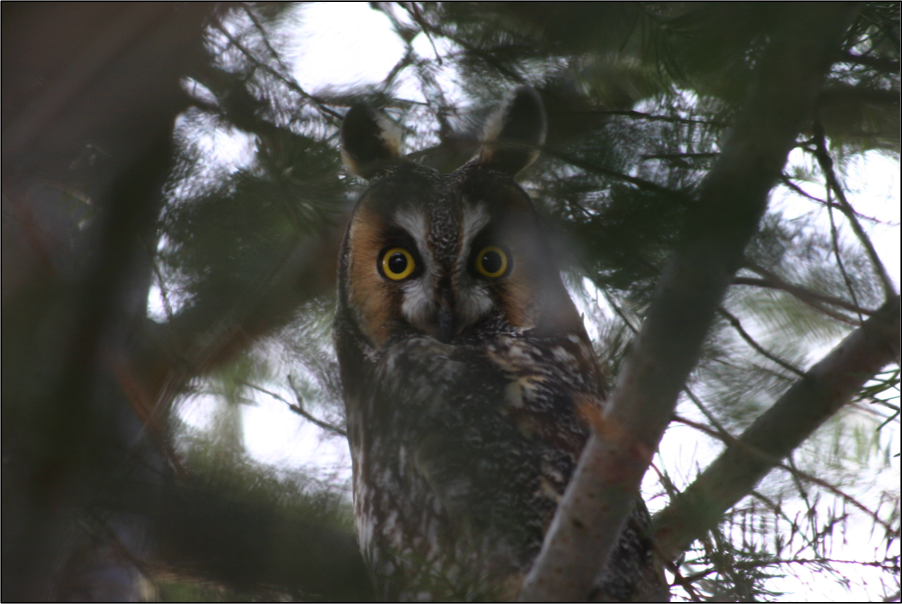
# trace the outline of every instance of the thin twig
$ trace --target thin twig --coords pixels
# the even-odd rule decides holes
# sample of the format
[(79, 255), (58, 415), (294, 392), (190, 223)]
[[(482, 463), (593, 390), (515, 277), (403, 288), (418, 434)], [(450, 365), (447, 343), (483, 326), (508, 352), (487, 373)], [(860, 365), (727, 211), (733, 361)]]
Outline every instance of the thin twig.
[[(845, 284), (856, 306), (858, 305), (857, 297), (854, 290), (851, 280), (844, 266), (839, 249), (838, 234), (833, 214), (833, 209), (828, 206), (828, 212), (831, 228), (832, 249)], [(863, 323), (863, 320), (859, 314), (859, 318)]]
[(436, 47), (430, 31), (430, 27), (423, 16), (416, 2), (412, 2), (408, 3), (402, 3), (402, 5), (417, 23), (421, 27), (421, 31), (425, 34), (431, 45), (436, 57), (437, 62), (439, 66), (443, 65), (442, 59)]
[(283, 61), (281, 57), (269, 42), (268, 35), (262, 24), (246, 4), (242, 4), (242, 9), (252, 22), (260, 35), (263, 42), (269, 52), (273, 58), (286, 73), (291, 73), (287, 66)]
[(550, 156), (592, 173), (600, 174), (618, 179), (634, 185), (641, 189), (649, 191), (672, 198), (684, 201), (685, 197), (680, 193), (656, 184), (650, 181), (638, 178), (588, 162), (573, 155), (545, 147), (542, 150), (543, 155)]
[(422, 28), (425, 24), (424, 33), (430, 31), (449, 39), (469, 53), (477, 57), (488, 65), (507, 77), (519, 84), (528, 84), (528, 82), (519, 74), (509, 69), (505, 66), (489, 56), (479, 48), (439, 26), (439, 27), (428, 24), (424, 22), (420, 24)]
[(673, 575), (674, 577), (674, 585), (678, 585), (685, 589), (692, 599), (692, 601), (699, 602), (704, 601), (700, 594), (697, 592), (692, 584), (692, 579), (683, 576), (680, 571), (679, 566), (674, 562), (668, 561), (666, 565)]
[[(744, 267), (761, 276), (763, 280), (738, 277), (734, 280), (734, 284), (754, 285), (774, 289), (779, 289), (791, 294), (806, 303), (821, 302), (834, 305), (857, 314), (871, 316), (875, 311), (861, 307), (834, 296), (813, 291), (802, 286), (789, 283), (771, 271), (746, 260)], [(850, 318), (839, 315), (838, 319), (848, 322)], [(819, 310), (824, 310), (819, 305), (815, 307)]]
[(718, 157), (720, 153), (663, 153), (661, 154), (653, 154), (641, 155), (640, 159), (644, 160), (657, 159), (712, 159)]
[(174, 315), (168, 294), (166, 284), (158, 265), (156, 261), (156, 254), (152, 251), (147, 239), (141, 236), (140, 240), (145, 250), (149, 257), (149, 261), (152, 269), (157, 279), (161, 293), (162, 300), (167, 319), (167, 323), (170, 328), (170, 333), (172, 332), (171, 328), (172, 320)]
[(702, 413), (706, 418), (716, 429), (720, 434), (719, 438), (725, 442), (729, 439), (730, 440), (734, 439), (725, 428), (715, 417), (695, 394), (691, 390), (687, 385), (684, 390), (695, 405)]
[[(845, 560), (825, 558), (800, 559), (791, 559), (745, 560), (738, 560), (733, 563), (734, 568), (756, 568), (776, 565), (791, 564), (819, 565), (838, 564), (847, 564), (860, 566), (873, 567), (889, 571), (898, 571), (898, 567), (891, 563), (876, 561), (867, 561)], [(696, 581), (713, 573), (718, 572), (716, 568), (710, 568), (693, 574), (686, 578), (687, 580)]]
[(694, 428), (708, 435), (722, 440), (727, 445), (739, 447), (748, 452), (767, 461), (793, 475), (824, 488), (850, 503), (864, 512), (888, 531), (895, 532), (895, 528), (883, 520), (875, 513), (854, 498), (837, 487), (823, 480), (805, 472), (788, 466), (769, 454), (737, 438), (730, 436), (726, 439), (718, 431), (678, 415), (674, 413), (673, 420)]
[[(767, 279), (763, 279), (744, 277), (736, 277), (733, 281), (733, 285), (746, 285), (779, 290), (787, 292), (812, 308), (836, 320), (849, 325), (857, 327), (860, 323), (839, 313), (826, 308), (817, 302), (815, 298), (822, 295), (804, 289), (804, 293), (792, 290), (771, 282)], [(871, 314), (871, 310), (861, 314)]]
[[(389, 90), (398, 74), (409, 65), (411, 64), (414, 55), (412, 47), (408, 46), (404, 55), (391, 69), (384, 79), (381, 92), (384, 94)], [(415, 101), (407, 100), (406, 102), (412, 105), (427, 105), (419, 101)]]
[(835, 194), (840, 204), (841, 210), (847, 218), (852, 228), (872, 262), (873, 267), (883, 286), (885, 299), (889, 300), (896, 294), (894, 286), (872, 243), (857, 219), (855, 213), (847, 199), (845, 193), (838, 180), (833, 169), (833, 162), (827, 150), (824, 129), (817, 119), (814, 124), (815, 132), (814, 140), (816, 147), (813, 152), (826, 178), (828, 186)]
[[(239, 383), (261, 392), (267, 394), (276, 399), (285, 403), (291, 411), (303, 417), (312, 423), (325, 430), (330, 431), (346, 438), (348, 433), (340, 428), (317, 418), (303, 409), (300, 395), (295, 391), (298, 402), (292, 403), (280, 395), (252, 383), (240, 380)], [(294, 386), (289, 375), (289, 381), (294, 391)]]
[(811, 551), (816, 551), (816, 542), (812, 539), (804, 532), (796, 521), (792, 519), (782, 510), (782, 506), (756, 490), (752, 490), (750, 495), (761, 501), (773, 510), (775, 514), (784, 519), (790, 526), (790, 541), (793, 535), (799, 535), (805, 541), (807, 546), (813, 550)]
[(621, 116), (652, 121), (663, 121), (672, 123), (689, 124), (695, 124), (718, 127), (727, 127), (729, 124), (725, 122), (692, 119), (651, 114), (647, 113), (630, 110), (586, 110), (572, 112), (577, 115), (581, 114), (590, 115), (606, 115)]
[(730, 313), (725, 308), (721, 307), (718, 310), (720, 314), (726, 317), (731, 325), (748, 344), (760, 354), (789, 371), (799, 376), (803, 376), (804, 372), (765, 349), (752, 338), (743, 328), (739, 319)]
[(344, 116), (327, 106), (320, 100), (314, 96), (308, 93), (295, 81), (285, 76), (270, 66), (259, 59), (245, 46), (238, 40), (222, 25), (220, 21), (216, 20), (213, 23), (213, 27), (222, 33), (232, 44), (236, 48), (250, 61), (257, 67), (263, 70), (271, 75), (299, 94), (304, 98), (310, 101), (323, 113), (335, 119), (342, 120)]
[[(793, 295), (810, 306), (840, 321), (856, 326), (860, 324), (848, 317), (825, 308), (818, 303), (821, 301), (835, 305), (860, 315), (871, 315), (875, 312), (863, 308), (856, 304), (852, 304), (841, 299), (824, 294), (813, 292), (803, 287), (788, 283), (771, 271), (746, 260), (744, 267), (759, 275), (772, 284), (764, 286), (783, 290)], [(734, 281), (742, 284), (742, 281)], [(736, 278), (740, 280), (744, 278)]]
[[(719, 433), (715, 436), (726, 444), (737, 441), (736, 437), (732, 436), (728, 431), (714, 416), (687, 385), (684, 390), (692, 401)], [(769, 505), (787, 521), (794, 530), (799, 526), (781, 511), (779, 507), (763, 495), (753, 490), (751, 494), (757, 497)], [(807, 534), (801, 533), (801, 535), (813, 550), (815, 546), (815, 542), (808, 538)], [(697, 428), (703, 431), (701, 428)]]
[(839, 53), (839, 61), (870, 67), (895, 74), (898, 74), (900, 67), (900, 63), (891, 59), (861, 55), (855, 55), (850, 52), (846, 51)]
[[(807, 192), (792, 181), (790, 177), (787, 174), (783, 173), (780, 178), (781, 182), (795, 192), (800, 195), (818, 203), (826, 205), (828, 202), (813, 195)], [(800, 147), (804, 147), (804, 145), (800, 145)]]
[[(805, 488), (799, 476), (800, 472), (795, 464), (792, 452), (786, 458), (786, 466), (792, 469), (791, 476), (794, 484), (807, 510), (805, 517), (809, 520), (810, 529), (815, 536), (814, 543), (811, 550), (817, 553), (817, 546), (819, 541), (819, 537), (817, 527), (817, 516), (809, 498), (808, 492)], [(824, 544), (821, 542), (822, 549)]]
[[(798, 194), (817, 203), (826, 207), (833, 207), (842, 211), (843, 207), (840, 204), (821, 199), (807, 192), (792, 181), (790, 177), (784, 173), (780, 179), (783, 184)], [(882, 220), (875, 217), (866, 215), (852, 208), (855, 216), (874, 224), (878, 224), (890, 226), (898, 226), (898, 223), (894, 223)]]

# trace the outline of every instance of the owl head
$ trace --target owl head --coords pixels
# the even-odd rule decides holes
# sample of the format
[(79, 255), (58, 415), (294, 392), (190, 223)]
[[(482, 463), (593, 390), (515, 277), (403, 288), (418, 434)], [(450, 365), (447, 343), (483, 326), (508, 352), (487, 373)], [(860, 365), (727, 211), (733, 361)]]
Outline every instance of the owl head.
[(514, 182), (514, 176), (536, 158), (545, 135), (545, 116), (540, 97), (532, 88), (518, 88), (486, 126), (479, 154), (455, 172), (444, 175), (402, 157), (398, 133), (389, 120), (369, 107), (357, 105), (348, 112), (341, 130), (342, 155), (350, 171), (370, 181), (350, 219), (339, 262), (339, 323), (376, 349), (398, 338), (420, 333), (449, 344), (472, 342), (494, 333), (527, 331), (539, 336), (584, 329), (562, 282), (540, 221), (528, 195)]

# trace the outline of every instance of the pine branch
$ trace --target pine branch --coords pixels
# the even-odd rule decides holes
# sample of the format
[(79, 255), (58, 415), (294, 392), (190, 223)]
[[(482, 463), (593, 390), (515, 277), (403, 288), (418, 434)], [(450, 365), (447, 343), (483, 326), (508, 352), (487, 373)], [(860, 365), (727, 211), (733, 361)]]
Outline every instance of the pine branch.
[(678, 199), (684, 202), (688, 201), (685, 195), (647, 180), (624, 174), (584, 160), (574, 155), (557, 150), (544, 147), (541, 154), (558, 159), (588, 172), (611, 177), (631, 184), (640, 189), (652, 192), (660, 195)]
[(289, 375), (289, 382), (293, 390), (298, 401), (297, 403), (292, 403), (280, 395), (255, 384), (241, 380), (239, 383), (258, 391), (266, 394), (286, 404), (292, 412), (306, 419), (315, 425), (324, 430), (331, 432), (340, 436), (347, 437), (347, 432), (340, 428), (317, 418), (305, 410), (302, 405), (302, 399)]
[(719, 310), (720, 314), (726, 317), (731, 325), (739, 334), (754, 350), (788, 371), (799, 376), (804, 375), (802, 371), (774, 354), (768, 351), (755, 341), (752, 337), (742, 326), (740, 320), (722, 307)]
[(147, 318), (142, 325), (143, 337), (130, 340), (129, 358), (142, 375), (135, 376), (144, 399), (156, 402), (156, 413), (162, 413), (190, 379), (220, 366), (245, 350), (260, 336), (271, 332), (289, 321), (298, 305), (335, 288), (336, 272), (335, 266), (344, 228), (343, 217), (336, 225), (327, 225), (319, 235), (295, 243), (270, 273), (263, 275), (253, 292), (236, 293), (236, 299), (228, 312), (222, 313), (221, 300), (200, 299), (161, 325)]
[(662, 121), (671, 123), (686, 124), (695, 124), (714, 127), (724, 128), (730, 125), (726, 122), (711, 120), (701, 120), (668, 116), (658, 115), (631, 110), (587, 110), (585, 111), (573, 111), (574, 115), (586, 114), (587, 115), (604, 115), (621, 116), (650, 121)]
[(699, 201), (682, 243), (660, 279), (646, 319), (619, 376), (603, 425), (596, 425), (550, 527), (540, 553), (524, 583), (520, 598), (526, 601), (576, 601), (586, 598), (617, 540), (644, 473), (666, 427), (684, 383), (697, 360), (710, 323), (766, 207), (768, 193), (780, 174), (804, 120), (810, 113), (840, 37), (857, 10), (855, 6), (831, 4), (814, 15), (797, 7), (786, 7), (783, 20), (757, 66), (746, 101), (716, 163), (702, 185)]
[(892, 282), (872, 243), (857, 219), (851, 205), (848, 201), (844, 191), (837, 178), (833, 169), (833, 162), (827, 150), (825, 133), (819, 121), (815, 121), (815, 149), (814, 154), (827, 180), (828, 186), (834, 193), (839, 201), (842, 211), (868, 255), (872, 263), (873, 269), (881, 281), (884, 290), (885, 300), (890, 300), (896, 293)]
[[(151, 236), (162, 198), (161, 190), (170, 166), (172, 124), (187, 102), (178, 85), (180, 75), (200, 54), (202, 24), (211, 8), (197, 5), (176, 11), (165, 5), (23, 5), (3, 8), (4, 68), (2, 155), (4, 253), (4, 326), (17, 329), (4, 333), (3, 388), (3, 601), (45, 601), (63, 589), (57, 582), (78, 578), (83, 599), (103, 580), (77, 564), (75, 521), (95, 498), (131, 487), (110, 479), (125, 461), (119, 452), (134, 446), (129, 464), (145, 457), (135, 444), (144, 439), (116, 382), (116, 371), (134, 319), (145, 310), (140, 302), (150, 280), (150, 267), (139, 243)], [(25, 201), (52, 235), (67, 232), (76, 216), (52, 202), (59, 194), (42, 192), (46, 180), (58, 180), (78, 188), (89, 181), (93, 218), (63, 249), (37, 250), (36, 257), (56, 263), (78, 253), (86, 263), (75, 262), (64, 277), (29, 265), (31, 234), (19, 232), (15, 222), (11, 247), (5, 208)], [(42, 74), (40, 85), (31, 94), (15, 74)], [(8, 281), (7, 258), (15, 271), (27, 270), (27, 286)], [(41, 371), (31, 375), (19, 371), (12, 359)], [(122, 74), (142, 74), (124, 87)], [(17, 31), (17, 43), (6, 35)], [(43, 324), (53, 328), (31, 332)], [(67, 566), (74, 574), (61, 574)]]
[(837, 306), (846, 310), (862, 315), (869, 316), (874, 312), (836, 297), (812, 291), (806, 288), (786, 282), (773, 272), (750, 262), (746, 262), (745, 267), (763, 277), (763, 279), (755, 279), (740, 277), (734, 278), (734, 284), (752, 285), (785, 291), (814, 308), (838, 320), (857, 326), (860, 323), (854, 323), (847, 317), (832, 312), (824, 308), (821, 302)]
[(297, 93), (303, 98), (313, 103), (326, 119), (342, 120), (343, 116), (329, 107), (320, 99), (306, 92), (295, 80), (284, 75), (260, 59), (225, 28), (219, 20), (214, 20), (211, 25), (226, 37), (233, 46), (237, 49), (256, 67), (268, 73)]
[(863, 55), (856, 55), (847, 51), (839, 54), (838, 61), (856, 64), (874, 68), (892, 74), (898, 74), (900, 67), (900, 63), (894, 60), (885, 58)]
[[(830, 223), (831, 231), (831, 236), (832, 250), (839, 270), (851, 298), (854, 304), (858, 305), (857, 297), (851, 279), (846, 271), (840, 250), (839, 243), (839, 236), (834, 217), (832, 208), (828, 206), (827, 211)], [(863, 321), (860, 315), (858, 320)]]
[[(675, 414), (673, 420), (695, 429), (721, 441), (728, 446), (743, 450), (746, 454), (750, 455), (785, 471), (795, 479), (817, 485), (848, 502), (872, 518), (874, 522), (890, 532), (894, 531), (893, 527), (881, 518), (872, 510), (852, 496), (834, 485), (809, 473), (800, 470), (793, 464), (784, 463), (778, 458), (761, 449), (752, 446), (741, 437), (737, 439), (722, 429), (715, 430), (698, 423)], [(666, 509), (660, 513), (665, 514)]]
[[(733, 282), (734, 285), (745, 285), (785, 291), (816, 310), (836, 320), (854, 327), (859, 325), (860, 323), (837, 312), (832, 311), (818, 302), (818, 300), (822, 295), (803, 288), (789, 285), (792, 289), (781, 286), (766, 279), (751, 278), (745, 277), (736, 277)], [(861, 314), (871, 315), (871, 311), (861, 312)], [(857, 306), (850, 305), (857, 309)]]
[[(889, 363), (898, 362), (900, 353), (900, 297), (896, 296), (815, 365), (740, 437), (741, 446), (731, 446), (699, 476), (697, 480), (655, 518), (657, 544), (665, 559), (673, 559), (692, 542), (718, 523), (723, 513), (741, 499), (772, 469), (806, 439), (824, 422), (855, 396), (863, 385)], [(806, 475), (807, 480), (833, 490), (834, 486)], [(760, 451), (771, 458), (767, 459), (752, 450)]]
[(240, 590), (271, 589), (289, 593), (303, 601), (371, 601), (374, 597), (365, 564), (352, 530), (341, 522), (342, 510), (334, 504), (319, 500), (316, 492), (301, 492), (295, 501), (285, 497), (292, 491), (273, 483), (271, 477), (261, 473), (249, 473), (243, 481), (225, 480), (222, 472), (212, 473), (193, 472), (164, 490), (161, 497), (147, 501), (148, 514), (155, 519), (155, 553), (164, 568), (190, 574)]
[[(842, 210), (843, 208), (840, 204), (821, 199), (810, 194), (794, 183), (788, 175), (784, 174), (781, 177), (781, 182), (786, 186), (798, 194), (823, 206)], [(867, 221), (873, 224), (880, 224), (894, 226), (892, 223), (878, 219), (872, 216), (868, 216), (856, 211), (852, 208), (854, 215), (859, 218)], [(799, 146), (804, 147), (804, 144)]]

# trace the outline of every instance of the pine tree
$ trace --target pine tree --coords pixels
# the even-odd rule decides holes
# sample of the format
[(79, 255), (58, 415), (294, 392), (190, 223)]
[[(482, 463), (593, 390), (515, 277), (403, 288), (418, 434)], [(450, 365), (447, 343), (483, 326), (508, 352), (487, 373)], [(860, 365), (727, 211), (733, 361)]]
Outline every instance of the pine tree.
[[(549, 113), (549, 137), (522, 183), (538, 205), (615, 389), (616, 416), (650, 453), (666, 428), (665, 443), (705, 441), (711, 450), (690, 469), (661, 456), (636, 461), (631, 480), (642, 483), (675, 599), (729, 601), (779, 598), (780, 592), (801, 593), (817, 575), (830, 576), (838, 591), (854, 575), (871, 598), (899, 598), (899, 491), (890, 474), (898, 471), (899, 294), (868, 234), (882, 219), (856, 211), (849, 170), (864, 157), (899, 157), (899, 5), (877, 2), (854, 5), (819, 3), (375, 3), (405, 50), (397, 63), (374, 84), (302, 86), (295, 75), (317, 57), (293, 58), (308, 7), (264, 3), (144, 14), (140, 9), (4, 9), (3, 159), (4, 331), (3, 340), (4, 598), (99, 596), (110, 583), (136, 596), (142, 583), (159, 597), (357, 599), (370, 595), (341, 487), (331, 479), (266, 467), (244, 454), (235, 410), (256, 397), (271, 397), (341, 439), (343, 424), (338, 381), (328, 330), (343, 221), (361, 186), (340, 167), (336, 133), (347, 107), (363, 99), (402, 123), (410, 158), (447, 172), (470, 158), (482, 134), (474, 125), (512, 88), (525, 83), (538, 89)], [(178, 409), (200, 395), (218, 397), (228, 433), (201, 434), (181, 422)], [(59, 52), (40, 50), (17, 30), (50, 38), (74, 17), (93, 20), (95, 29), (62, 37)], [(651, 359), (663, 360), (652, 391), (632, 392), (623, 381)], [(586, 543), (586, 549), (550, 550), (550, 566), (607, 554), (603, 543)], [(865, 526), (874, 551), (844, 551), (842, 541)], [(152, 317), (143, 303), (152, 290), (164, 309)], [(227, 144), (238, 149), (227, 162), (216, 151)], [(592, 525), (620, 521), (609, 511)]]

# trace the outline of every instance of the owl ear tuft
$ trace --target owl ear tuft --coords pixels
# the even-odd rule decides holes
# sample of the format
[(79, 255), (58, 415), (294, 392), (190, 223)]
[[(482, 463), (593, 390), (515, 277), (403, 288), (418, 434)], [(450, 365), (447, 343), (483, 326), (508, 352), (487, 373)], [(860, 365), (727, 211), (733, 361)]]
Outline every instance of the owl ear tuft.
[(352, 173), (366, 179), (372, 178), (378, 170), (392, 163), (400, 157), (400, 129), (385, 116), (365, 104), (359, 104), (352, 107), (345, 116), (341, 129), (342, 160)]
[(533, 162), (539, 155), (539, 147), (544, 143), (546, 131), (546, 116), (540, 96), (532, 87), (523, 86), (516, 89), (511, 97), (487, 124), (484, 133), (482, 146), (478, 160), (479, 164), (513, 175), (519, 172)]

